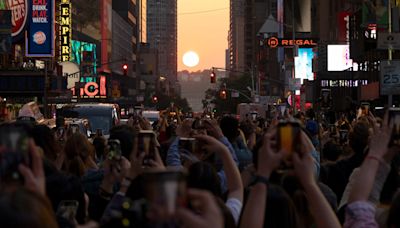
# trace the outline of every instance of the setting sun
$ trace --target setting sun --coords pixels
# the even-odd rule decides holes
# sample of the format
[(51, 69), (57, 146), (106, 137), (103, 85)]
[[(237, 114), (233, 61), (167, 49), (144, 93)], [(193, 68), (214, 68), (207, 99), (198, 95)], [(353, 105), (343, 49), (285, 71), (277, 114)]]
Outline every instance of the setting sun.
[(199, 63), (199, 57), (197, 53), (193, 51), (189, 51), (184, 54), (182, 59), (185, 66), (190, 67), (194, 67), (198, 65)]

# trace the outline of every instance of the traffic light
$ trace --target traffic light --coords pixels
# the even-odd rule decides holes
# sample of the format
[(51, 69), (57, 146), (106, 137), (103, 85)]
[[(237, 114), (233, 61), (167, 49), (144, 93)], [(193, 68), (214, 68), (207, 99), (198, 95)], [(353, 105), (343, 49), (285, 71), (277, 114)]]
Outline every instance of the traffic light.
[(227, 97), (227, 93), (225, 89), (222, 89), (220, 92), (220, 98), (225, 100)]
[(153, 96), (152, 99), (153, 103), (158, 103), (158, 97), (157, 96)]
[(216, 84), (216, 75), (214, 71), (212, 71), (210, 75), (210, 82), (214, 84), (215, 82)]
[(122, 68), (123, 70), (123, 75), (126, 76), (127, 76), (128, 70), (128, 65), (127, 64), (123, 64)]

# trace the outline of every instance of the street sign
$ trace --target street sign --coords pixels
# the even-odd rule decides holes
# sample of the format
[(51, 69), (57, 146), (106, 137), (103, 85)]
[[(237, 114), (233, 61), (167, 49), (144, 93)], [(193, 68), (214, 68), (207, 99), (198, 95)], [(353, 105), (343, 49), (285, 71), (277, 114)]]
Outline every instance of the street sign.
[(380, 66), (380, 94), (383, 95), (393, 95), (400, 94), (399, 90), (400, 86), (400, 60), (394, 60), (390, 61), (386, 60), (382, 60)]
[(377, 49), (386, 50), (392, 48), (390, 49), (396, 50), (400, 50), (400, 33), (378, 33), (377, 42)]

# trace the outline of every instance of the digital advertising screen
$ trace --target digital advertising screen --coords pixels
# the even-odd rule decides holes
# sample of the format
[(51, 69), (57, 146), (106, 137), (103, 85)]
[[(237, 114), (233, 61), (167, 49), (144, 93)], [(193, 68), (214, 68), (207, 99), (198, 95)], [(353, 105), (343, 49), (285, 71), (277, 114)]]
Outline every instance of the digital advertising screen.
[(303, 84), (303, 80), (306, 79), (311, 81), (314, 80), (314, 75), (312, 71), (312, 61), (314, 57), (313, 49), (311, 48), (299, 48), (298, 51), (298, 55), (295, 59), (295, 78), (297, 78), (301, 79), (301, 83)]
[(328, 71), (344, 71), (348, 69), (353, 66), (353, 62), (350, 58), (350, 49), (349, 45), (328, 45), (328, 60), (327, 58), (328, 64)]

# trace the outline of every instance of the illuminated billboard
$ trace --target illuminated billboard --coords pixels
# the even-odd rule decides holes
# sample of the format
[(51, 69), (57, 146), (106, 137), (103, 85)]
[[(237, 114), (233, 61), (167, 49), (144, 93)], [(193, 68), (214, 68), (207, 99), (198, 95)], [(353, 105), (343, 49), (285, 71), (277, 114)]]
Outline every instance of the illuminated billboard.
[(344, 71), (352, 67), (353, 63), (352, 59), (350, 59), (350, 50), (349, 45), (328, 45), (328, 71)]
[(79, 85), (80, 85), (80, 89), (79, 87), (77, 92), (75, 87), (71, 88), (73, 98), (77, 98), (78, 96), (81, 98), (107, 98), (107, 93), (106, 78), (105, 76), (102, 76), (98, 77), (81, 77)]
[(29, 11), (30, 15), (28, 20), (29, 24), (28, 30), (26, 34), (26, 56), (31, 57), (53, 57), (55, 48), (54, 37), (55, 30), (54, 25), (55, 5), (55, 0), (40, 1), (30, 0)]
[(314, 57), (313, 49), (311, 48), (299, 48), (298, 51), (298, 57), (295, 57), (295, 78), (297, 78), (301, 79), (302, 84), (304, 79), (311, 80), (309, 81), (314, 80), (314, 75), (312, 71), (312, 60)]
[(90, 74), (94, 76), (97, 71), (97, 61), (96, 44), (81, 41), (71, 40), (71, 57), (70, 61), (75, 63), (79, 65), (82, 69), (84, 73), (83, 72), (83, 76), (90, 76), (86, 74)]
[(59, 22), (60, 30), (59, 34), (60, 42), (60, 61), (62, 62), (66, 61), (70, 61), (71, 55), (71, 41), (72, 31), (71, 10), (71, 4), (69, 0), (62, 0), (60, 4), (60, 11)]

